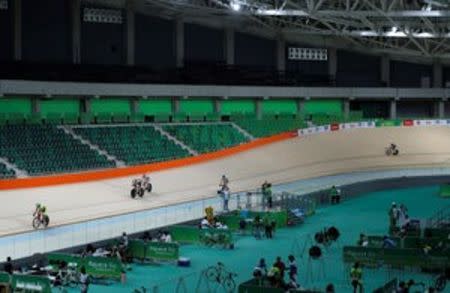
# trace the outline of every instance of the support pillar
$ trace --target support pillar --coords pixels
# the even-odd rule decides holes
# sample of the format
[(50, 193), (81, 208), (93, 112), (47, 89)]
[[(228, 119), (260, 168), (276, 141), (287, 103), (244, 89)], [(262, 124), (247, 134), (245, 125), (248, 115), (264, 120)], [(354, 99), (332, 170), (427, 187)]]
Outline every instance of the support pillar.
[(133, 0), (129, 0), (127, 1), (126, 10), (126, 47), (127, 57), (126, 64), (131, 66), (135, 64), (135, 20), (134, 5)]
[(441, 88), (443, 85), (443, 70), (442, 63), (441, 63), (438, 61), (437, 61), (433, 63), (433, 87), (436, 88)]
[(81, 11), (80, 0), (74, 0), (70, 2), (72, 3), (72, 5), (71, 9), (72, 25), (72, 60), (73, 64), (80, 64), (81, 62), (81, 17), (80, 15)]
[(442, 119), (445, 118), (445, 104), (446, 100), (442, 99), (438, 101), (438, 118)]
[(178, 18), (177, 20), (176, 18), (175, 37), (175, 43), (176, 49), (175, 47), (176, 57), (176, 64), (177, 68), (181, 68), (184, 67), (184, 23), (182, 19)]
[(229, 65), (234, 65), (235, 61), (235, 36), (234, 29), (230, 28), (226, 28), (225, 33), (224, 41), (225, 55), (226, 64)]
[(381, 69), (380, 67), (381, 79), (382, 83), (387, 87), (391, 86), (390, 85), (390, 57), (387, 55), (383, 55), (381, 58), (381, 64), (380, 62)]
[(175, 114), (179, 112), (180, 106), (180, 99), (178, 97), (174, 97), (173, 99), (172, 97), (172, 113)]
[(214, 113), (219, 114), (221, 113), (221, 99), (219, 98), (215, 98), (214, 101)]
[(255, 99), (255, 106), (256, 116), (258, 120), (262, 119), (262, 104), (263, 100), (259, 98), (257, 99)]
[(14, 60), (17, 61), (21, 61), (22, 59), (22, 12), (21, 14), (22, 8), (22, 1), (20, 0), (11, 1), (13, 2), (14, 25), (13, 29), (14, 49)]
[(32, 112), (33, 114), (35, 113), (39, 113), (41, 112), (40, 101), (40, 97), (36, 96), (33, 96), (31, 99)]
[(90, 113), (91, 111), (91, 99), (88, 97), (86, 97), (81, 100), (81, 112), (84, 113)]
[(334, 82), (336, 80), (337, 64), (337, 52), (336, 48), (329, 48), (328, 51), (328, 74)]
[(390, 101), (390, 119), (396, 119), (397, 117), (397, 99), (394, 99)]
[(277, 69), (279, 71), (283, 71), (283, 73), (286, 69), (285, 42), (283, 39), (279, 38), (277, 41), (277, 49), (276, 53)]
[(344, 118), (347, 119), (349, 118), (350, 110), (350, 100), (351, 98), (347, 99), (345, 99), (343, 103), (343, 106)]
[(131, 98), (130, 102), (131, 104), (130, 103), (131, 109), (131, 113), (139, 113), (140, 111), (140, 102), (139, 98)]
[(297, 115), (301, 117), (304, 116), (304, 110), (305, 100), (301, 98), (297, 99)]

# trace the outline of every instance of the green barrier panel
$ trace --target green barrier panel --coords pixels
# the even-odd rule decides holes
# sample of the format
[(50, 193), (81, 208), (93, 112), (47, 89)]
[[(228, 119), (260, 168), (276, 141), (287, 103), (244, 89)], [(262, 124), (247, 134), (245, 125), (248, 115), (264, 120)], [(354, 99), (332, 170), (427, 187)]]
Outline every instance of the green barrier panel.
[(52, 253), (47, 255), (48, 260), (50, 265), (56, 265), (64, 261), (68, 264), (75, 264), (79, 270), (83, 265), (85, 268), (87, 273), (94, 277), (105, 278), (120, 279), (122, 271), (122, 264), (117, 258), (113, 257), (94, 257), (92, 256), (83, 258), (79, 256), (66, 254)]
[(233, 243), (232, 234), (230, 230), (216, 229), (201, 229), (199, 235), (199, 242), (205, 245), (211, 246), (216, 245), (223, 246), (228, 248)]
[(176, 225), (170, 227), (170, 233), (172, 237), (173, 240), (180, 243), (198, 243), (199, 241), (199, 233), (200, 229), (198, 227), (188, 226)]
[(51, 293), (51, 286), (50, 281), (47, 277), (39, 276), (27, 275), (23, 275), (13, 274), (11, 282), (11, 286), (14, 292), (18, 292), (22, 291), (29, 292), (38, 292)]
[(208, 245), (219, 244), (223, 244), (225, 245), (233, 243), (232, 234), (230, 230), (216, 229), (200, 229), (194, 226), (187, 226), (178, 225), (170, 227), (170, 233), (174, 241), (181, 243), (200, 243)]
[(175, 243), (149, 242), (145, 242), (141, 240), (132, 240), (129, 245), (128, 252), (133, 258), (144, 260), (177, 260), (179, 257), (179, 244)]
[(81, 261), (81, 257), (73, 255), (60, 253), (51, 253), (47, 254), (47, 259), (50, 265), (56, 266), (60, 264), (62, 262), (64, 262), (68, 264), (76, 264), (78, 268), (79, 266), (80, 268)]
[(344, 249), (344, 262), (359, 262), (366, 265), (379, 265), (383, 264), (396, 266), (411, 267), (418, 267), (432, 269), (442, 269), (450, 266), (450, 254), (435, 253), (425, 254), (422, 249), (398, 249), (400, 248), (387, 249), (371, 247), (354, 247), (346, 246)]
[(7, 284), (5, 283), (10, 283), (10, 275), (8, 273), (4, 272), (0, 272), (0, 283)]
[[(275, 211), (271, 212), (248, 212), (247, 218), (254, 219), (258, 214), (262, 221), (266, 217), (268, 217), (269, 221), (275, 221), (277, 228), (284, 227), (287, 225), (288, 216), (286, 211)], [(236, 211), (229, 215), (219, 216), (219, 221), (224, 224), (228, 226), (229, 229), (234, 230), (239, 230), (239, 223), (242, 218), (238, 211)]]
[(439, 193), (441, 197), (450, 198), (450, 184), (445, 184), (440, 186), (440, 191)]
[(402, 120), (377, 120), (375, 124), (377, 128), (378, 127), (384, 127), (401, 126), (402, 124)]
[(396, 288), (397, 290), (397, 285), (398, 281), (396, 278), (387, 283), (383, 286), (373, 291), (373, 293), (390, 293), (395, 292)]
[(116, 279), (120, 279), (123, 269), (122, 264), (117, 258), (93, 257), (87, 257), (83, 259), (83, 264), (85, 267), (87, 273), (94, 277), (109, 278)]

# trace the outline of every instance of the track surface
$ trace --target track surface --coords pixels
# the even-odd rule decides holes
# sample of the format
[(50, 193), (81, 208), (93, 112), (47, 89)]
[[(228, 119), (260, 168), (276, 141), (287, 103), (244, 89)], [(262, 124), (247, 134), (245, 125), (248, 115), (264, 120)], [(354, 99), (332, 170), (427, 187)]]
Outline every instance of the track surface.
[[(152, 181), (154, 185), (154, 192), (142, 199), (132, 200), (129, 196), (131, 177), (94, 182), (50, 187), (4, 191), (0, 192), (0, 236), (28, 231), (31, 227), (31, 214), (37, 202), (45, 203), (48, 209), (52, 225), (60, 225), (174, 204), (179, 202), (215, 196), (221, 174), (226, 174), (230, 179), (232, 192), (258, 187), (266, 179), (274, 183), (283, 183), (302, 179), (354, 171), (373, 170), (383, 170), (395, 168), (434, 167), (450, 167), (450, 127), (394, 127), (392, 128), (356, 129), (295, 138), (269, 145), (229, 157), (191, 166), (163, 171), (151, 174)], [(383, 148), (392, 142), (398, 144), (401, 154), (397, 157), (385, 157)]]

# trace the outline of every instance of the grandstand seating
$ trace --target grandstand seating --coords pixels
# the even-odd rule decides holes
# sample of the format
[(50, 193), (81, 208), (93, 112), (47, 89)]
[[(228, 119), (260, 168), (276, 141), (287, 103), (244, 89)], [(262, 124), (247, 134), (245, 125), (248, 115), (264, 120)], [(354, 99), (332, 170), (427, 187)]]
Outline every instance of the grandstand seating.
[(131, 165), (142, 163), (146, 163), (169, 160), (189, 156), (188, 152), (177, 145), (161, 134), (152, 127), (140, 126), (117, 126), (105, 127), (97, 126), (99, 127), (77, 128), (73, 128), (74, 132), (80, 135), (118, 159), (124, 161), (126, 164)]
[(4, 179), (13, 178), (15, 177), (15, 173), (14, 171), (7, 168), (4, 164), (0, 163), (0, 179)]
[(263, 137), (272, 135), (277, 134), (283, 132), (295, 130), (306, 126), (305, 122), (301, 119), (285, 118), (277, 119), (273, 118), (269, 119), (257, 120), (253, 118), (237, 118), (234, 122), (244, 129), (252, 135), (256, 137)]
[(0, 156), (5, 157), (19, 168), (25, 170), (31, 175), (62, 172), (68, 172), (80, 170), (113, 167), (114, 163), (109, 161), (103, 156), (92, 150), (87, 146), (65, 134), (64, 131), (50, 125), (9, 125), (0, 127)]
[(244, 135), (237, 130), (230, 124), (178, 124), (174, 125), (165, 125), (163, 128), (170, 134), (176, 137), (176, 138), (200, 153), (215, 151), (224, 148), (233, 146), (247, 141)]

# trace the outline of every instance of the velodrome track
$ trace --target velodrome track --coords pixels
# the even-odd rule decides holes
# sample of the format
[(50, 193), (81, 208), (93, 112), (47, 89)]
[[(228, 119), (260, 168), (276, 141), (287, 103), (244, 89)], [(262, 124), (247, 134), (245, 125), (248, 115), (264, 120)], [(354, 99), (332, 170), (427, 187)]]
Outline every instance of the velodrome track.
[[(173, 204), (185, 201), (216, 196), (216, 190), (220, 176), (225, 173), (230, 178), (232, 191), (246, 190), (258, 187), (265, 179), (275, 183), (283, 183), (302, 179), (355, 171), (380, 170), (399, 168), (450, 167), (450, 127), (386, 127), (381, 128), (344, 130), (335, 132), (292, 138), (239, 153), (232, 156), (188, 166), (151, 173), (152, 181), (154, 185), (154, 193), (138, 200), (133, 200), (129, 197), (130, 183), (134, 176), (82, 183), (0, 191), (0, 236), (19, 233), (31, 230), (32, 213), (35, 203), (39, 202), (47, 204), (52, 226), (72, 223)], [(401, 154), (397, 157), (385, 157), (383, 148), (394, 141), (399, 147)]]

